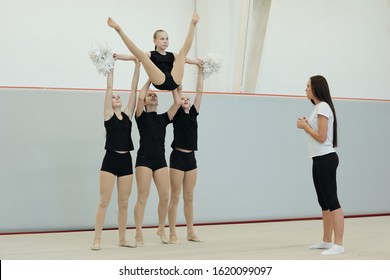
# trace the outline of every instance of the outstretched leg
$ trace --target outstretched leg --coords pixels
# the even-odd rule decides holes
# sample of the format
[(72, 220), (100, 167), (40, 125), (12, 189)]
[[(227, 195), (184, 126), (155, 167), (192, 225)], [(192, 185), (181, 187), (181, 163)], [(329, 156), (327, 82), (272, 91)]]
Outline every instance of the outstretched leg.
[(141, 62), (150, 79), (153, 84), (160, 85), (164, 83), (165, 79), (165, 75), (150, 59), (144, 52), (135, 45), (125, 33), (119, 25), (110, 17), (107, 19), (107, 24), (114, 29), (115, 29), (126, 45), (131, 53)]
[(191, 48), (193, 40), (194, 35), (194, 31), (197, 23), (199, 21), (199, 17), (197, 13), (194, 12), (186, 38), (184, 44), (176, 57), (174, 65), (171, 74), (176, 84), (180, 85), (182, 82), (184, 71), (185, 60)]

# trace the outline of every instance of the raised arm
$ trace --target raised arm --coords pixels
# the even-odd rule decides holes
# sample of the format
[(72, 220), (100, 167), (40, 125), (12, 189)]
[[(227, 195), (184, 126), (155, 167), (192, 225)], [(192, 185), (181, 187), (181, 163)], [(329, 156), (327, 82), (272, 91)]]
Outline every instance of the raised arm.
[(198, 64), (198, 75), (196, 89), (196, 94), (193, 105), (194, 105), (197, 112), (199, 113), (203, 92), (203, 83), (204, 79), (203, 72), (203, 66)]
[(178, 88), (172, 91), (173, 103), (169, 109), (167, 113), (170, 120), (172, 120), (180, 107), (181, 107), (181, 98), (182, 92), (181, 94), (182, 88), (180, 85)]
[(145, 99), (146, 95), (151, 84), (151, 82), (149, 79), (144, 85), (140, 91), (139, 95), (138, 96), (138, 100), (136, 108), (136, 117), (139, 117), (142, 113), (144, 111)]
[(113, 83), (113, 75), (114, 69), (112, 69), (112, 70), (107, 76), (107, 84), (105, 97), (104, 106), (104, 119), (105, 121), (110, 119), (113, 115), (114, 113), (112, 105), (112, 101)]
[(128, 115), (130, 119), (131, 119), (134, 113), (136, 104), (136, 96), (139, 78), (140, 70), (140, 66), (141, 64), (137, 58), (135, 61), (134, 59), (135, 65), (132, 81), (130, 94), (129, 98), (128, 103), (126, 107), (124, 112)]

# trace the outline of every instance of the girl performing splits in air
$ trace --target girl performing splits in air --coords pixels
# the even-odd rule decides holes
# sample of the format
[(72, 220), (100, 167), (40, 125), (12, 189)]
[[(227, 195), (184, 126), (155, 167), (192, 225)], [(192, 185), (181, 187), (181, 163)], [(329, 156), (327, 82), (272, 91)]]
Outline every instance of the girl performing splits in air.
[(199, 18), (198, 14), (194, 12), (190, 25), (188, 33), (183, 46), (177, 55), (166, 51), (168, 44), (168, 36), (166, 32), (162, 30), (157, 30), (154, 35), (155, 51), (145, 53), (134, 44), (128, 37), (121, 28), (112, 18), (108, 18), (107, 24), (116, 30), (130, 51), (135, 57), (125, 55), (114, 55), (115, 59), (130, 60), (139, 59), (148, 75), (151, 82), (157, 89), (164, 90), (174, 90), (180, 85), (181, 85), (184, 73), (184, 67), (185, 63), (196, 64), (202, 63), (202, 61), (197, 59), (187, 59), (186, 57), (191, 48), (194, 35), (194, 31)]
[(104, 125), (106, 129), (106, 142), (105, 146), (106, 152), (102, 165), (100, 173), (100, 198), (96, 215), (95, 236), (91, 250), (100, 250), (100, 240), (107, 209), (109, 204), (115, 183), (115, 178), (117, 181), (118, 205), (119, 246), (124, 247), (135, 247), (135, 245), (130, 245), (126, 240), (125, 233), (126, 235), (127, 219), (128, 201), (132, 190), (133, 174), (132, 160), (130, 151), (134, 149), (131, 134), (132, 124), (131, 119), (135, 110), (136, 98), (136, 94), (140, 70), (140, 64), (138, 60), (135, 60), (135, 67), (128, 104), (123, 112), (121, 110), (122, 105), (120, 96), (112, 93), (113, 89), (113, 70), (107, 74), (107, 86), (104, 104)]

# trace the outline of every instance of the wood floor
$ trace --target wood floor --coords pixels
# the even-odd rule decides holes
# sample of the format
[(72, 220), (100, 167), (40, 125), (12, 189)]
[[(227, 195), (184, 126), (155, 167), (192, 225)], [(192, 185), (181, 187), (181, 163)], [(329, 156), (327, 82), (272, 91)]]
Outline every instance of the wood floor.
[[(350, 218), (345, 220), (344, 246), (346, 250), (344, 254), (333, 256), (322, 256), (319, 250), (308, 250), (308, 246), (321, 240), (322, 228), (322, 221), (316, 220), (258, 223), (226, 225), (200, 226), (196, 227), (197, 234), (201, 237), (202, 242), (190, 242), (186, 240), (186, 227), (177, 227), (180, 240), (180, 244), (162, 244), (155, 232), (154, 228), (144, 229), (145, 246), (134, 248), (125, 248), (117, 246), (118, 242), (118, 230), (107, 230), (103, 231), (101, 247), (100, 251), (89, 250), (92, 244), (93, 231), (62, 233), (28, 234), (0, 235), (0, 260), (7, 260), (148, 260), (324, 260), (328, 259), (357, 260), (390, 260), (390, 216), (378, 216), (380, 217)], [(134, 230), (127, 230), (128, 241), (134, 237)]]

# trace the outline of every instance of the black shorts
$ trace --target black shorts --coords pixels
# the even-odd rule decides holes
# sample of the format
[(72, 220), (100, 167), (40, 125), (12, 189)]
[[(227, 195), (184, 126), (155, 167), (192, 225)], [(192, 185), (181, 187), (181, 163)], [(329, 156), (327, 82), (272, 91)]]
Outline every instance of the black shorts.
[(177, 88), (178, 88), (179, 85), (176, 84), (171, 74), (169, 73), (165, 73), (165, 80), (163, 84), (159, 85), (157, 85), (153, 84), (153, 86), (160, 90), (173, 90)]
[(107, 150), (102, 163), (101, 171), (105, 171), (114, 174), (114, 175), (119, 177), (133, 174), (133, 171), (132, 160), (130, 152), (124, 153), (119, 153), (114, 151), (108, 150)]
[(184, 152), (173, 149), (170, 156), (170, 168), (177, 169), (183, 171), (189, 171), (197, 168), (197, 164), (194, 151), (190, 152)]
[(136, 163), (136, 167), (141, 166), (147, 167), (151, 169), (153, 172), (157, 170), (162, 168), (167, 167), (167, 163), (165, 157), (150, 157), (139, 155), (137, 155)]

